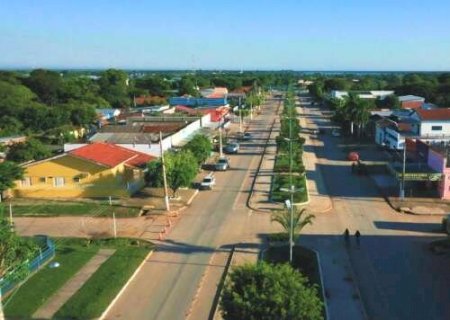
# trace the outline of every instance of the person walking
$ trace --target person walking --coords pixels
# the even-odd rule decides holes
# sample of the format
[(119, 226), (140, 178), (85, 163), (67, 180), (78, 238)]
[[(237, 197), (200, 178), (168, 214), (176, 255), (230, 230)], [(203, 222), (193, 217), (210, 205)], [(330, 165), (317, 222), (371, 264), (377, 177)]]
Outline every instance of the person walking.
[(346, 246), (348, 246), (349, 245), (350, 233), (347, 227), (344, 232), (344, 238)]
[(360, 246), (360, 237), (361, 235), (358, 229), (355, 233), (357, 247), (359, 248)]

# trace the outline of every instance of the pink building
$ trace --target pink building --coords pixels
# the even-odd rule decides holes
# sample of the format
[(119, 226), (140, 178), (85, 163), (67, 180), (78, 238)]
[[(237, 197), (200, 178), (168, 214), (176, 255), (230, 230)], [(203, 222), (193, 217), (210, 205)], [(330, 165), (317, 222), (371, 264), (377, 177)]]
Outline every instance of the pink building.
[(450, 169), (447, 165), (448, 160), (444, 152), (439, 150), (435, 150), (432, 146), (428, 152), (428, 156), (427, 163), (429, 167), (437, 171), (442, 173), (442, 178), (438, 185), (438, 189), (439, 193), (441, 199), (450, 199)]

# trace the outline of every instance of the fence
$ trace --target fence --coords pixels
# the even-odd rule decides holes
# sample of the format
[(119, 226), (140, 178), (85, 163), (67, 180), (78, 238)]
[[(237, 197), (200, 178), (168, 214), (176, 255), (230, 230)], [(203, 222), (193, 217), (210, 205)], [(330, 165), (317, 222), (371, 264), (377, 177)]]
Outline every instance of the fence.
[[(46, 244), (45, 249), (40, 249), (40, 254), (28, 263), (28, 269), (30, 274), (36, 271), (47, 262), (54, 257), (55, 253), (55, 246), (54, 242), (45, 236), (45, 240)], [(3, 277), (0, 281), (0, 288), (2, 297), (6, 296), (10, 292), (21, 282), (13, 279), (8, 280), (8, 276), (13, 278), (14, 270)]]

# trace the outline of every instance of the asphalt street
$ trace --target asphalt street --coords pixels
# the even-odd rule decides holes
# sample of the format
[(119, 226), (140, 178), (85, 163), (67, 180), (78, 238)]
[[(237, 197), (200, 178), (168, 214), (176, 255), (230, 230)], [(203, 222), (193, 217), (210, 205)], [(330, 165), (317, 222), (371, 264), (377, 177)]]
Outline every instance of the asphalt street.
[(251, 173), (255, 170), (263, 148), (263, 144), (269, 132), (270, 125), (278, 102), (273, 101), (263, 108), (263, 113), (251, 122), (249, 130), (253, 135), (253, 140), (241, 144), (241, 149), (237, 155), (230, 155), (231, 169), (225, 172), (216, 172), (217, 185), (212, 191), (201, 191), (166, 239), (158, 245), (155, 252), (108, 314), (107, 319), (184, 319), (192, 303), (198, 288), (204, 270), (209, 264), (213, 253), (219, 250), (230, 250), (232, 244), (254, 238), (259, 231), (270, 225), (269, 218), (252, 215), (246, 204), (252, 177)]

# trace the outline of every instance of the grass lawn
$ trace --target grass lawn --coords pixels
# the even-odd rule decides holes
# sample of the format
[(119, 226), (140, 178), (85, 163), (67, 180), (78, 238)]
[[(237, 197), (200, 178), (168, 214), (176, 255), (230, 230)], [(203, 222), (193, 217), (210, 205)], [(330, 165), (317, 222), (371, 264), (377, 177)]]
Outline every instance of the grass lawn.
[[(282, 175), (278, 174), (274, 176), (272, 181), (271, 196), (271, 200), (277, 202), (282, 202), (286, 200), (286, 199), (290, 199), (290, 193), (282, 191), (280, 191), (280, 188), (285, 188), (290, 189), (290, 179), (289, 175)], [(306, 180), (304, 175), (302, 176), (293, 176), (292, 181), (296, 188), (302, 188), (302, 190), (294, 193), (294, 202), (297, 203), (307, 202), (308, 198), (306, 187)]]
[(57, 261), (62, 265), (58, 268), (50, 269), (48, 266), (44, 267), (30, 278), (14, 293), (6, 300), (5, 307), (5, 313), (8, 318), (25, 319), (30, 318), (37, 309), (46, 302), (49, 297), (53, 294), (61, 287), (98, 251), (98, 247), (85, 247), (78, 245), (65, 244), (57, 245), (56, 254), (53, 261)]
[(120, 248), (104, 263), (100, 267), (75, 295), (72, 296), (55, 315), (56, 318), (65, 319), (90, 319), (99, 317), (142, 261), (146, 257), (150, 250), (148, 247), (133, 247), (131, 248)]
[[(95, 255), (100, 248), (117, 248), (116, 253), (101, 266), (85, 285), (74, 295), (79, 296), (82, 289), (96, 277), (100, 270), (106, 270), (107, 275), (103, 274), (103, 284), (110, 282), (112, 287), (107, 285), (103, 286), (98, 282), (94, 282), (97, 286), (94, 292), (89, 291), (89, 298), (91, 303), (105, 309), (107, 305), (115, 295), (143, 258), (152, 249), (152, 244), (147, 242), (133, 239), (99, 239), (95, 240), (68, 238), (55, 239), (56, 245), (56, 255), (53, 261), (59, 262), (61, 267), (52, 269), (47, 266), (43, 268), (26, 281), (17, 291), (7, 298), (5, 306), (5, 313), (9, 318), (22, 319), (29, 319), (36, 310), (41, 306), (60, 288), (86, 263)], [(66, 316), (62, 318), (74, 318)], [(92, 317), (80, 317), (86, 319)]]
[(124, 207), (116, 205), (109, 206), (108, 204), (93, 202), (86, 203), (82, 202), (58, 201), (27, 200), (25, 201), (17, 200), (19, 201), (13, 201), (12, 206), (14, 216), (96, 216), (101, 217), (108, 216), (112, 216), (112, 212), (114, 211), (117, 217), (134, 217), (138, 215), (140, 210), (139, 208), (129, 207)]

